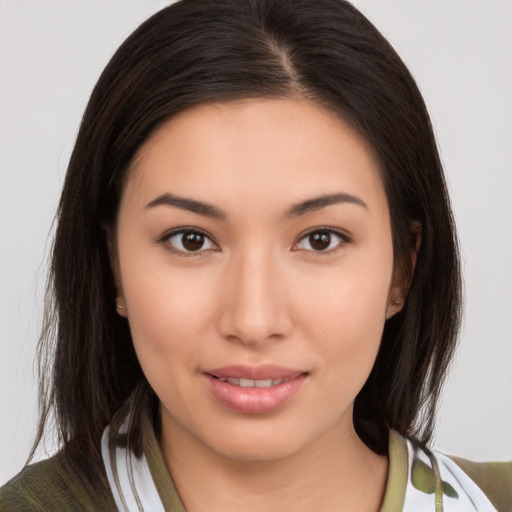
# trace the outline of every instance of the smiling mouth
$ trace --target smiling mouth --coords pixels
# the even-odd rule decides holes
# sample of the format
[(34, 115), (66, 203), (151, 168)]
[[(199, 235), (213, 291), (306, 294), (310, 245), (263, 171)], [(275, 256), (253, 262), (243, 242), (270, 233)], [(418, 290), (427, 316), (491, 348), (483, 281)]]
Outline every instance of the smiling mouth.
[(213, 375), (211, 376), (225, 382), (237, 386), (244, 388), (269, 388), (281, 384), (287, 380), (285, 379), (264, 379), (260, 380), (244, 378), (222, 377), (217, 377)]
[(273, 365), (263, 365), (256, 367), (241, 365), (234, 365), (204, 372), (208, 386), (213, 396), (220, 404), (229, 409), (244, 414), (262, 414), (269, 413), (280, 408), (300, 391), (310, 372), (306, 372)]
[(232, 365), (204, 371), (204, 373), (215, 379), (237, 386), (245, 388), (269, 388), (292, 380), (300, 376), (309, 373), (303, 371), (272, 364), (264, 364), (256, 366), (242, 365)]

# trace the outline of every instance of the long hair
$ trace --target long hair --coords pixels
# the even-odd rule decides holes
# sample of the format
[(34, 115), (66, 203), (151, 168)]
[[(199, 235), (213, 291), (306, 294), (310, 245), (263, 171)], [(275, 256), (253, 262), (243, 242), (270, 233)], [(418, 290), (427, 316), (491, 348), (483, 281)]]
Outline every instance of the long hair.
[[(100, 77), (85, 111), (67, 172), (58, 211), (50, 277), (46, 321), (40, 341), (40, 424), (35, 446), (40, 442), (50, 414), (54, 414), (61, 444), (69, 466), (97, 484), (102, 466), (99, 441), (103, 430), (131, 394), (136, 409), (149, 399), (157, 403), (137, 360), (126, 320), (115, 313), (115, 289), (110, 258), (119, 203), (128, 168), (136, 152), (156, 128), (179, 112), (197, 104), (223, 100), (299, 97), (309, 99), (338, 114), (366, 139), (377, 157), (390, 209), (395, 263), (409, 292), (402, 311), (386, 322), (381, 345), (373, 370), (355, 402), (354, 423), (359, 436), (374, 452), (386, 453), (389, 428), (427, 443), (432, 437), (437, 399), (455, 346), (460, 320), (461, 285), (456, 235), (442, 169), (429, 117), (419, 90), (402, 61), (380, 32), (348, 2), (341, 0), (182, 0), (158, 12), (144, 23), (120, 46)], [(421, 242), (414, 274), (410, 263), (411, 226), (415, 223), (422, 225)], [(128, 432), (135, 454), (141, 454), (140, 428), (136, 416)]]

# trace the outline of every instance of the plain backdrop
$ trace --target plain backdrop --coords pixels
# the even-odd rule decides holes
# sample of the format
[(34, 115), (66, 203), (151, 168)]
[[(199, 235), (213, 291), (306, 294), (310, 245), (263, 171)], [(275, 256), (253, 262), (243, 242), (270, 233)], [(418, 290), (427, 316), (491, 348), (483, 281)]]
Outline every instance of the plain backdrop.
[[(353, 2), (370, 18), (398, 50), (418, 82), (431, 113), (447, 175), (460, 236), (464, 265), (466, 309), (459, 351), (443, 396), (436, 434), (436, 448), (478, 460), (512, 458), (512, 29), (512, 1), (503, 0), (361, 0)], [(66, 167), (84, 107), (98, 75), (118, 45), (144, 19), (169, 2), (143, 0), (0, 0), (0, 485), (23, 467), (34, 432), (37, 406), (37, 389), (33, 361), (41, 319), (50, 229)]]

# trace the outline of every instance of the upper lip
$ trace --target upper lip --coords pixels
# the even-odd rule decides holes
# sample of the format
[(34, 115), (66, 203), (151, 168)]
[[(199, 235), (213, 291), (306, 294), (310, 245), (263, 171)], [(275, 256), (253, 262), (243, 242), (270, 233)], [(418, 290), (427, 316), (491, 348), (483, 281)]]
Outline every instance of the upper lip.
[(270, 364), (265, 364), (256, 366), (240, 365), (232, 365), (205, 371), (205, 373), (218, 378), (234, 378), (258, 380), (266, 380), (270, 379), (275, 380), (290, 380), (306, 373), (305, 371), (283, 367), (278, 365)]

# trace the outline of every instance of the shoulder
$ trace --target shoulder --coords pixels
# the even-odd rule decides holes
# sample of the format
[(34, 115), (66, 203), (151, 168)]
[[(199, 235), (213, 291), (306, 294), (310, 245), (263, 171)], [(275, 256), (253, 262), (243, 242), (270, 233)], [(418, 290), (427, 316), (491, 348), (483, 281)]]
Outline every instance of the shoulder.
[(406, 484), (402, 490), (403, 500), (402, 511), (441, 510), (448, 512), (512, 512), (512, 462), (474, 462), (452, 456), (448, 456), (436, 450), (432, 451), (414, 439), (401, 437), (398, 433), (392, 433), (394, 442), (390, 444), (390, 471), (396, 464), (397, 445), (401, 450), (401, 458), (406, 466), (402, 471)]
[(62, 464), (62, 457), (58, 454), (52, 458), (27, 466), (16, 476), (0, 488), (0, 510), (19, 511), (52, 511), (57, 510), (62, 511), (117, 510), (109, 489), (94, 489), (89, 485), (80, 480), (78, 476), (66, 470)]
[(508, 462), (476, 462), (453, 456), (448, 457), (483, 491), (499, 512), (512, 512), (512, 461)]

